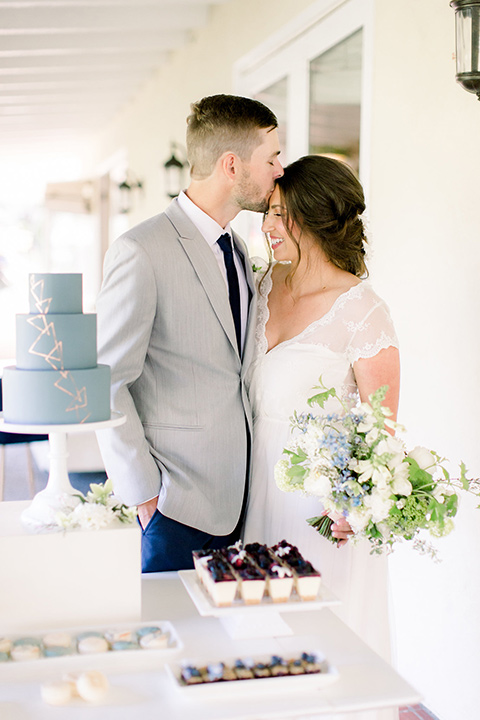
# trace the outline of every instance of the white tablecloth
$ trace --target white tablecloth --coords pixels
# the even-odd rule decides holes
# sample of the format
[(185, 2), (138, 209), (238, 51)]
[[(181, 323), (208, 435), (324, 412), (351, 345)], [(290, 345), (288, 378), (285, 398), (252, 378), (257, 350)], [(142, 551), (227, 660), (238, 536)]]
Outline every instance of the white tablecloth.
[[(28, 662), (0, 664), (0, 720), (50, 720), (55, 717), (64, 720), (105, 720), (106, 716), (119, 720), (242, 720), (260, 720), (271, 718), (320, 717), (325, 720), (337, 712), (415, 703), (420, 699), (418, 693), (363, 643), (328, 609), (283, 614), (295, 634), (279, 639), (272, 638), (233, 640), (226, 631), (219, 620), (213, 617), (201, 617), (176, 573), (145, 575), (142, 581), (142, 620), (171, 620), (184, 645), (182, 651), (169, 655), (139, 651)], [(188, 691), (177, 689), (165, 669), (165, 662), (174, 662), (184, 657), (230, 658), (275, 653), (283, 649), (302, 650), (321, 649), (341, 674), (337, 681), (320, 689), (309, 686), (303, 690), (289, 691), (286, 678), (282, 693), (247, 693), (241, 681), (235, 683), (230, 697), (217, 696), (204, 697), (197, 691), (194, 697), (188, 697)], [(111, 688), (103, 704), (95, 707), (78, 701), (66, 707), (57, 708), (45, 705), (40, 696), (40, 684), (48, 678), (60, 677), (66, 669), (73, 670), (101, 669), (110, 679)]]

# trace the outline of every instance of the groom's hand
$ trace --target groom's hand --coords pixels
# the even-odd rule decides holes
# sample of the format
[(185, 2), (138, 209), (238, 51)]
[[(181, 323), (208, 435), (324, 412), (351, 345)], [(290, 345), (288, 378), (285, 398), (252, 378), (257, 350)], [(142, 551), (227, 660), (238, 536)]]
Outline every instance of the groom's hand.
[(352, 528), (349, 524), (344, 518), (341, 518), (331, 525), (331, 530), (333, 537), (339, 539), (338, 546), (344, 545), (353, 534)]
[(137, 506), (138, 518), (141, 525), (142, 529), (145, 529), (156, 510), (158, 501), (158, 496), (157, 496)]

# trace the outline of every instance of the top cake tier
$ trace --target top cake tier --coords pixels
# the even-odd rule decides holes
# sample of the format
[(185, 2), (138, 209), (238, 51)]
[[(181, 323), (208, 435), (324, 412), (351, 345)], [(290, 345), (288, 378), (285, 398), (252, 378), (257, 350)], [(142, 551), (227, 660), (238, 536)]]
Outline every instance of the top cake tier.
[(83, 312), (82, 297), (82, 274), (78, 273), (71, 274), (47, 273), (37, 273), (29, 275), (29, 311), (33, 314), (55, 313), (60, 314), (78, 314)]

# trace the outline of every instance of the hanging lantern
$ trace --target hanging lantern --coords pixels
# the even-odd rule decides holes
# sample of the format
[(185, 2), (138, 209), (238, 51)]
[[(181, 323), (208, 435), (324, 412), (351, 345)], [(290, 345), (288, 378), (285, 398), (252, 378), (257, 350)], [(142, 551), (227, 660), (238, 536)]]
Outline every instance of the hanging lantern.
[(166, 194), (172, 199), (178, 196), (181, 190), (184, 189), (184, 172), (188, 162), (183, 162), (176, 157), (175, 151), (178, 147), (175, 143), (171, 143), (171, 156), (163, 165), (164, 170)]
[(122, 214), (127, 214), (131, 212), (133, 205), (133, 195), (134, 191), (143, 189), (143, 182), (137, 179), (135, 175), (129, 170), (126, 171), (125, 179), (117, 185), (119, 194), (118, 208), (118, 212)]
[(455, 9), (456, 39), (456, 81), (469, 92), (476, 94), (480, 101), (480, 0), (452, 0), (449, 5)]

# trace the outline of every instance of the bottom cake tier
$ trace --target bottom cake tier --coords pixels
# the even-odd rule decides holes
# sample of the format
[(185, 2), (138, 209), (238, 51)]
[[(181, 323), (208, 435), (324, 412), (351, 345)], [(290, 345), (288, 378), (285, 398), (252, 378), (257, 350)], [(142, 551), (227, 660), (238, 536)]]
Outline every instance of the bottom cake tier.
[(106, 365), (98, 365), (94, 368), (74, 370), (24, 370), (11, 366), (4, 368), (2, 381), (3, 397), (3, 414), (5, 422), (19, 424), (72, 424), (110, 420), (110, 367)]

